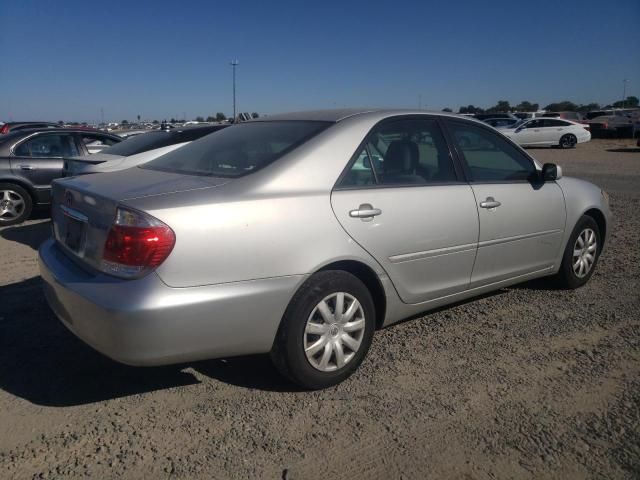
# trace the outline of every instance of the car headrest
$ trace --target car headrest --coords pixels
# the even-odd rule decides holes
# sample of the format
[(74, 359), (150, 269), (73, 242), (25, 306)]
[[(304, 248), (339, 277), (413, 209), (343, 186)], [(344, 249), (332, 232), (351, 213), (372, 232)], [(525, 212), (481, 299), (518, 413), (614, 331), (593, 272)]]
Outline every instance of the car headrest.
[(418, 165), (419, 157), (419, 152), (418, 147), (414, 142), (407, 140), (399, 140), (391, 142), (384, 157), (383, 168), (385, 173), (413, 173)]

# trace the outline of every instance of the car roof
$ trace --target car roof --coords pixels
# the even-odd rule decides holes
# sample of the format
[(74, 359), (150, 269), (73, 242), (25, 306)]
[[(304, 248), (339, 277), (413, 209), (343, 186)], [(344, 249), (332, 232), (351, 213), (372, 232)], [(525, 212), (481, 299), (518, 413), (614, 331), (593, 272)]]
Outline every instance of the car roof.
[(344, 109), (336, 109), (318, 110), (302, 111), (276, 114), (253, 119), (243, 123), (266, 121), (314, 121), (339, 122), (348, 118), (355, 116), (370, 114), (377, 116), (389, 116), (419, 114), (447, 116), (459, 118), (470, 119), (464, 116), (448, 112), (422, 110), (402, 109), (376, 108), (346, 108)]

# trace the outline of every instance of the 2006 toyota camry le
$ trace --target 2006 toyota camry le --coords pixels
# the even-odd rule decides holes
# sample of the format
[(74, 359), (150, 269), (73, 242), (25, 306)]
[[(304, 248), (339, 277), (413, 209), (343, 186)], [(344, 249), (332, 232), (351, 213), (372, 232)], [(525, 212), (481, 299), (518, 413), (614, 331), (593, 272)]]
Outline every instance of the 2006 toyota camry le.
[(496, 130), (477, 121), (447, 114), (396, 110), (331, 110), (278, 115), (232, 126), (141, 166), (120, 172), (63, 179), (53, 183), (53, 237), (40, 247), (40, 266), (48, 302), (62, 322), (82, 340), (113, 359), (132, 365), (155, 365), (269, 352), (279, 371), (305, 388), (322, 388), (341, 382), (357, 369), (369, 349), (375, 329), (434, 308), (526, 280), (547, 275), (564, 288), (578, 288), (590, 280), (606, 239), (610, 221), (607, 193), (587, 182), (562, 176), (560, 168), (552, 164), (541, 165)]

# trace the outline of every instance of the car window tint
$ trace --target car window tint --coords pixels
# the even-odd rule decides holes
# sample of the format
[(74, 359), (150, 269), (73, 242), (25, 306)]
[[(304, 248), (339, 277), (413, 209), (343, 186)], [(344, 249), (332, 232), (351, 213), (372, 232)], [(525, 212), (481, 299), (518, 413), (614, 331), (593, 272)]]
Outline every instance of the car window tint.
[(413, 118), (386, 122), (379, 126), (370, 133), (367, 143), (369, 155), (369, 162), (375, 171), (375, 177), (378, 184), (387, 185), (402, 185), (431, 184), (455, 182), (457, 178), (451, 157), (443, 135), (436, 121), (432, 119), (417, 119)]
[(355, 161), (343, 179), (341, 183), (342, 186), (350, 186), (348, 187), (373, 185), (376, 183), (371, 160), (367, 149), (365, 146), (358, 154)]
[(173, 140), (175, 144), (193, 141), (220, 130), (226, 126), (222, 125), (214, 127), (206, 128), (202, 128), (186, 129), (182, 131), (176, 133)]
[(18, 146), (14, 152), (15, 156), (36, 157), (42, 158), (47, 157), (76, 156), (79, 155), (77, 149), (70, 135), (39, 135), (24, 142)]
[(464, 156), (472, 181), (480, 182), (505, 181), (520, 181), (530, 179), (535, 172), (535, 166), (531, 160), (499, 134), (487, 129), (473, 125), (454, 122), (450, 122), (449, 127), (459, 152)]
[(538, 120), (532, 120), (526, 124), (525, 123), (524, 128), (541, 128), (544, 124), (544, 120), (540, 120), (542, 119)]
[(273, 162), (331, 125), (331, 122), (303, 121), (265, 121), (242, 123), (228, 127), (213, 135), (208, 135), (146, 164), (142, 168), (170, 171), (186, 174), (225, 177), (237, 177), (249, 174)]
[(551, 119), (546, 119), (544, 122), (544, 126), (547, 127), (562, 127), (570, 125), (568, 123), (561, 120)]

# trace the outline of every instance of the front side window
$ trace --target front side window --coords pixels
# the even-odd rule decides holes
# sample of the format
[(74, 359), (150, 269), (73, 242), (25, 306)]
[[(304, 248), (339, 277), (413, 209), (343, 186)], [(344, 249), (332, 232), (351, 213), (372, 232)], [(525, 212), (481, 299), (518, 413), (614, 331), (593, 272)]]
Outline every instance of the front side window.
[(208, 135), (185, 146), (160, 157), (146, 164), (142, 168), (175, 172), (192, 175), (202, 175), (233, 178), (249, 174), (270, 164), (330, 126), (331, 122), (305, 121), (260, 121), (237, 124), (226, 128), (212, 135)]
[(77, 149), (70, 135), (57, 135), (39, 135), (24, 142), (15, 149), (14, 154), (21, 157), (33, 157), (37, 158), (54, 157), (73, 156), (78, 155)]
[(502, 182), (531, 180), (534, 176), (536, 171), (535, 166), (531, 160), (499, 134), (488, 129), (467, 123), (449, 122), (448, 125), (457, 148), (466, 163), (471, 182)]
[(444, 137), (436, 121), (432, 119), (416, 119), (412, 118), (387, 122), (375, 128), (368, 136), (365, 149), (359, 152), (354, 162), (342, 180), (341, 186), (359, 186), (375, 184), (382, 185), (424, 185), (457, 182), (457, 175)]

